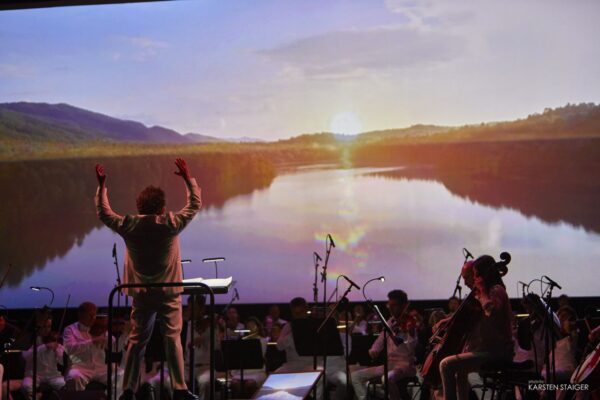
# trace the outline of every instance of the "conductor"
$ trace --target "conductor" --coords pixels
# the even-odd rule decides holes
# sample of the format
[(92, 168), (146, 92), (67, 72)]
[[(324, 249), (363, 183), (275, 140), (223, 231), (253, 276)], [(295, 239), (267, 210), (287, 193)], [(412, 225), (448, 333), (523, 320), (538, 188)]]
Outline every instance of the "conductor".
[[(178, 235), (193, 218), (201, 206), (201, 191), (194, 178), (190, 177), (186, 162), (182, 159), (177, 157), (175, 164), (178, 170), (174, 173), (183, 179), (187, 192), (187, 203), (179, 212), (165, 212), (165, 193), (160, 187), (147, 186), (137, 197), (136, 203), (138, 214), (122, 216), (115, 213), (110, 207), (107, 195), (106, 176), (101, 165), (96, 164), (96, 174), (99, 186), (96, 195), (97, 215), (104, 224), (123, 238), (126, 248), (124, 271), (124, 283), (153, 283), (182, 282), (180, 252)], [(188, 391), (184, 378), (184, 365), (180, 334), (182, 327), (181, 286), (158, 289), (127, 288), (126, 294), (132, 296), (132, 330), (126, 354), (122, 393), (120, 400), (134, 400), (140, 375), (141, 357), (150, 338), (157, 314), (164, 323), (163, 330), (166, 359), (174, 392), (173, 400), (193, 400), (199, 398)]]

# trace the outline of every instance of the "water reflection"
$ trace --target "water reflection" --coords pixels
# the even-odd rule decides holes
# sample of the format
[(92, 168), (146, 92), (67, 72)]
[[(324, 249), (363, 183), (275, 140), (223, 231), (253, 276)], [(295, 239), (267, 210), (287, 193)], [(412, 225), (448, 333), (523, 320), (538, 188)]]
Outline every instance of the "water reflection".
[[(7, 279), (6, 286), (16, 286), (25, 278), (44, 268), (52, 260), (63, 257), (76, 246), (82, 246), (85, 238), (94, 229), (102, 226), (96, 217), (93, 200), (97, 184), (94, 173), (94, 165), (98, 160), (104, 164), (108, 175), (109, 196), (114, 209), (123, 214), (135, 212), (135, 195), (148, 184), (160, 185), (167, 192), (167, 208), (176, 210), (182, 207), (185, 201), (185, 191), (180, 179), (172, 173), (175, 169), (172, 157), (137, 157), (91, 160), (83, 159), (0, 163), (0, 186), (2, 190), (0, 213), (0, 252), (2, 256), (0, 274), (4, 274), (8, 263), (15, 265)], [(204, 209), (222, 208), (228, 199), (260, 189), (268, 187), (276, 174), (271, 162), (253, 156), (205, 155), (186, 158), (190, 168), (203, 189)]]
[[(285, 173), (263, 182), (265, 190), (255, 191), (246, 196), (232, 196), (220, 207), (210, 207), (198, 215), (181, 237), (182, 256), (194, 260), (185, 266), (186, 276), (213, 276), (214, 266), (200, 263), (201, 258), (224, 255), (228, 260), (219, 265), (220, 276), (234, 276), (243, 303), (286, 302), (297, 295), (312, 299), (313, 268), (312, 251), (324, 253), (324, 235), (332, 233), (337, 246), (332, 253), (329, 268), (329, 294), (333, 289), (337, 275), (344, 273), (360, 284), (375, 276), (386, 275), (386, 282), (369, 286), (369, 295), (382, 300), (390, 289), (404, 288), (412, 299), (446, 298), (451, 294), (462, 260), (461, 248), (468, 247), (474, 254), (489, 253), (495, 255), (506, 249), (512, 253), (513, 259), (506, 280), (510, 296), (516, 296), (516, 280), (527, 281), (545, 273), (563, 285), (565, 292), (574, 295), (597, 295), (594, 281), (580, 278), (593, 275), (595, 263), (600, 255), (600, 236), (565, 223), (549, 224), (513, 209), (492, 207), (467, 196), (458, 195), (438, 181), (393, 176), (392, 169), (365, 168), (361, 169), (311, 169)], [(94, 230), (97, 225), (90, 202), (95, 183), (92, 175), (83, 189), (76, 185), (86, 210), (72, 216), (89, 218), (90, 229), (72, 232), (48, 224), (40, 228), (61, 237), (68, 235), (72, 246), (80, 233), (79, 246), (74, 246), (59, 260), (48, 261), (43, 269), (24, 279), (19, 286), (2, 291), (2, 303), (8, 306), (28, 307), (44, 301), (31, 298), (28, 286), (42, 282), (53, 288), (65, 298), (67, 293), (73, 294), (73, 303), (87, 299), (103, 304), (115, 278), (110, 252), (113, 241), (118, 242), (120, 256), (123, 250), (118, 238), (105, 228)], [(148, 166), (159, 183), (164, 182), (169, 194), (183, 196), (179, 182), (169, 183), (171, 171), (169, 161), (163, 170)], [(115, 200), (115, 208), (122, 210), (133, 206), (133, 196), (140, 187), (131, 187), (119, 194), (121, 205)], [(112, 189), (139, 184), (137, 179), (116, 183), (117, 176), (126, 174), (116, 171), (106, 162)], [(205, 198), (214, 189), (204, 182)], [(361, 295), (352, 291), (350, 299), (359, 300)], [(228, 296), (219, 296), (218, 301), (227, 302)], [(33, 241), (43, 237), (35, 231)], [(53, 223), (61, 224), (58, 215)], [(57, 294), (57, 303), (64, 300)]]

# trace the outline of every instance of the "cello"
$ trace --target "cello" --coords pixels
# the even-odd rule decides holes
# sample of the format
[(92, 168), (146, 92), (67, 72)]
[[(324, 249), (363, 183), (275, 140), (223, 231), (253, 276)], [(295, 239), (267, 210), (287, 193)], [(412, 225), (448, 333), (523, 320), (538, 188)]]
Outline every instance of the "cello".
[[(588, 353), (583, 361), (579, 365), (572, 375), (570, 382), (573, 384), (589, 384), (589, 390), (594, 390), (600, 387), (600, 342), (598, 342), (593, 350)], [(585, 320), (587, 327), (590, 332), (592, 331), (587, 318)], [(591, 342), (588, 345), (588, 349), (593, 346)]]
[[(472, 290), (445, 325), (435, 331), (430, 340), (430, 350), (422, 366), (421, 373), (425, 383), (433, 387), (439, 387), (441, 384), (441, 377), (439, 371), (439, 365), (442, 360), (447, 357), (462, 352), (468, 333), (475, 327), (482, 315), (482, 310), (480, 304), (475, 295), (476, 291)], [(507, 266), (511, 260), (510, 254), (506, 252), (501, 252), (500, 257), (501, 261), (497, 262), (496, 266), (501, 277), (505, 276), (508, 271)]]

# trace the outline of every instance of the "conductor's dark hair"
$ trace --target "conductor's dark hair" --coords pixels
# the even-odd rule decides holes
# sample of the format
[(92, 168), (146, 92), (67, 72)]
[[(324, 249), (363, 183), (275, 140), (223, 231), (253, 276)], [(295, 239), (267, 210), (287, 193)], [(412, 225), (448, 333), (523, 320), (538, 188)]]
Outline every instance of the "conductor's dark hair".
[(476, 273), (483, 278), (484, 286), (489, 290), (492, 286), (497, 285), (505, 286), (503, 282), (497, 265), (495, 260), (492, 256), (486, 255), (482, 255), (476, 259), (473, 263), (473, 268)]
[(303, 307), (307, 306), (307, 303), (305, 299), (301, 297), (295, 297), (297, 298), (293, 298), (290, 303), (290, 307), (294, 308), (297, 307), (303, 306)]
[(146, 215), (161, 214), (165, 205), (165, 193), (161, 188), (152, 186), (148, 186), (137, 196), (136, 203), (139, 214)]
[(398, 290), (393, 290), (388, 293), (388, 299), (392, 300), (396, 300), (399, 303), (404, 304), (408, 303), (408, 298), (406, 293), (402, 290), (396, 289)]

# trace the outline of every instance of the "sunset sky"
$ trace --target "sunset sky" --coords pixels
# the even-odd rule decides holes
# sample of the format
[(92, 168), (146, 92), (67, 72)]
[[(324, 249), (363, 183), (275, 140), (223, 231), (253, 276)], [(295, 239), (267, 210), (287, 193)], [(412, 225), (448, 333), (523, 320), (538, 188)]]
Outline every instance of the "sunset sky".
[(320, 131), (347, 133), (408, 126), (417, 123), (452, 125), (519, 118), (570, 102), (600, 102), (600, 47), (595, 43), (600, 35), (600, 1), (427, 1), (391, 0), (387, 1), (185, 1), (76, 7), (0, 12), (0, 102), (26, 101), (66, 103), (117, 117), (174, 128), (181, 133), (193, 132), (226, 138), (250, 136), (269, 140)]

